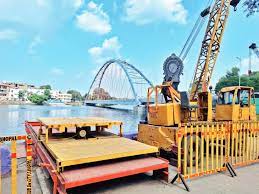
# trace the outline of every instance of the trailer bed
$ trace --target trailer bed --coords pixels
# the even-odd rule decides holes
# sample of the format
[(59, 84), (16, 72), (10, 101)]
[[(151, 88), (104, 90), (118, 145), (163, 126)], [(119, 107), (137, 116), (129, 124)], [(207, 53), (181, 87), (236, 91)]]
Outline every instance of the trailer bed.
[(77, 140), (73, 139), (64, 141), (64, 140), (59, 141), (55, 140), (51, 140), (45, 145), (57, 162), (58, 167), (60, 168), (69, 166), (89, 163), (120, 158), (141, 155), (158, 153), (158, 148), (151, 146), (135, 141), (121, 137), (114, 137), (112, 138), (105, 138), (99, 139)]
[[(53, 181), (53, 193), (66, 194), (68, 189), (95, 183), (114, 179), (133, 175), (143, 173), (152, 172), (155, 177), (162, 179), (168, 182), (168, 167), (169, 163), (167, 160), (153, 156), (147, 153), (156, 153), (156, 150), (151, 147), (132, 140), (116, 136), (111, 136), (100, 138), (96, 138), (89, 140), (59, 139), (51, 138), (50, 139), (49, 143), (46, 143), (39, 134), (39, 130), (42, 126), (42, 122), (30, 122), (26, 121), (25, 126), (26, 132), (30, 135), (32, 140), (33, 158), (37, 158), (40, 162), (39, 164), (48, 171)], [(57, 170), (60, 169), (60, 165), (68, 165), (65, 169)], [(59, 162), (58, 163), (55, 157), (66, 163)], [(60, 134), (60, 131), (54, 131), (54, 133)], [(51, 153), (50, 150), (54, 151), (55, 154)], [(97, 160), (95, 162), (89, 162), (91, 158), (91, 161)], [(63, 143), (67, 144), (65, 147)], [(82, 161), (79, 160), (81, 156)], [(83, 162), (84, 158), (87, 160)], [(101, 146), (95, 145), (100, 144)]]

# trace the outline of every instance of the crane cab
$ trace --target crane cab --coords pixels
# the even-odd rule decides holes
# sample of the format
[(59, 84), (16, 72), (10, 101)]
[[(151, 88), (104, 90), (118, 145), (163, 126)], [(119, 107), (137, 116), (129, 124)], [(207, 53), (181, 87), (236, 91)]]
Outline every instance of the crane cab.
[(251, 87), (238, 86), (234, 86), (232, 87), (228, 87), (224, 88), (219, 92), (216, 107), (215, 121), (243, 121), (256, 120), (256, 110), (254, 94), (254, 89)]

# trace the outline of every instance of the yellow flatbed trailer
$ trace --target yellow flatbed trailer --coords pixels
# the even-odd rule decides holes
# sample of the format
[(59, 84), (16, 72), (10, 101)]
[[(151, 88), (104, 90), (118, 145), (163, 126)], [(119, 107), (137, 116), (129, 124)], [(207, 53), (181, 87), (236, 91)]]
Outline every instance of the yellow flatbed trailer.
[[(158, 148), (151, 146), (132, 140), (122, 137), (122, 122), (100, 118), (70, 117), (68, 118), (40, 118), (38, 122), (32, 122), (26, 121), (25, 125), (25, 129), (32, 141), (33, 158), (40, 162), (40, 165), (47, 170), (53, 181), (53, 193), (67, 194), (67, 190), (72, 188), (95, 183), (124, 177), (153, 171), (153, 176), (168, 181), (168, 167), (169, 163), (167, 160), (157, 157)], [(119, 126), (118, 135), (109, 132), (109, 129), (115, 126)], [(82, 139), (77, 131), (87, 129), (85, 138)]]
[[(103, 161), (129, 157), (138, 156), (149, 154), (154, 154), (158, 153), (158, 148), (153, 146), (148, 145), (122, 137), (122, 122), (109, 120), (108, 119), (98, 118), (71, 117), (67, 118), (38, 118), (41, 124), (38, 136), (51, 155), (56, 161), (57, 171), (63, 171), (65, 167), (83, 164)], [(91, 137), (86, 139), (78, 139), (74, 138), (74, 133), (76, 127), (92, 127), (90, 134)], [(116, 135), (106, 130), (114, 126), (119, 126), (119, 135)], [(66, 134), (67, 132), (73, 135), (66, 138), (60, 136), (60, 134)]]

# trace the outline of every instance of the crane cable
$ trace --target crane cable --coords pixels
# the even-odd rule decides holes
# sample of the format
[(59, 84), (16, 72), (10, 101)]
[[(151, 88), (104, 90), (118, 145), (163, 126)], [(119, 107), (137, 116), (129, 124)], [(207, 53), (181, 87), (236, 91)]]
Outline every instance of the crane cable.
[(183, 48), (180, 53), (179, 57), (184, 61), (189, 52), (197, 37), (201, 29), (202, 28), (205, 21), (206, 16), (209, 15), (210, 11), (211, 3), (212, 5), (213, 0), (209, 0), (207, 4), (207, 8), (202, 11), (199, 16), (195, 23), (193, 28), (190, 34), (185, 43)]
[(195, 32), (192, 36), (193, 36), (185, 52), (183, 53), (185, 54), (181, 54), (184, 52), (182, 51), (180, 56), (183, 61), (184, 61), (189, 52), (197, 37), (199, 33), (202, 28), (205, 21), (205, 20), (203, 17), (199, 22), (199, 23)]

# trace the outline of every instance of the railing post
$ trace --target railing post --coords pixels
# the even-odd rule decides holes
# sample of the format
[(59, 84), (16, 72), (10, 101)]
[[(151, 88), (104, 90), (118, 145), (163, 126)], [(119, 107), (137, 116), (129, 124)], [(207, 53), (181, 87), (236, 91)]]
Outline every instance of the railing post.
[(178, 162), (177, 173), (171, 182), (171, 184), (175, 184), (174, 183), (177, 179), (181, 180), (184, 185), (186, 190), (189, 192), (190, 190), (187, 184), (186, 183), (184, 178), (181, 173), (182, 173), (181, 166), (181, 152), (182, 154), (181, 150), (182, 148), (181, 143), (183, 135), (182, 127), (181, 124), (179, 124), (177, 136), (176, 137), (178, 149)]
[(11, 142), (11, 193), (13, 194), (17, 194), (17, 166), (16, 149), (16, 142), (17, 141), (13, 140)]
[(232, 137), (233, 135), (233, 123), (229, 124), (231, 123), (229, 121), (227, 124), (227, 136), (226, 151), (225, 161), (225, 165), (227, 168), (232, 177), (237, 176), (237, 175), (233, 168), (229, 162), (230, 147), (230, 143), (233, 144), (233, 142), (230, 142), (230, 138), (231, 140), (230, 135), (232, 131)]
[(30, 136), (27, 136), (26, 143), (26, 154), (27, 170), (27, 194), (31, 194), (32, 192), (32, 149), (31, 144), (32, 146), (32, 141)]

